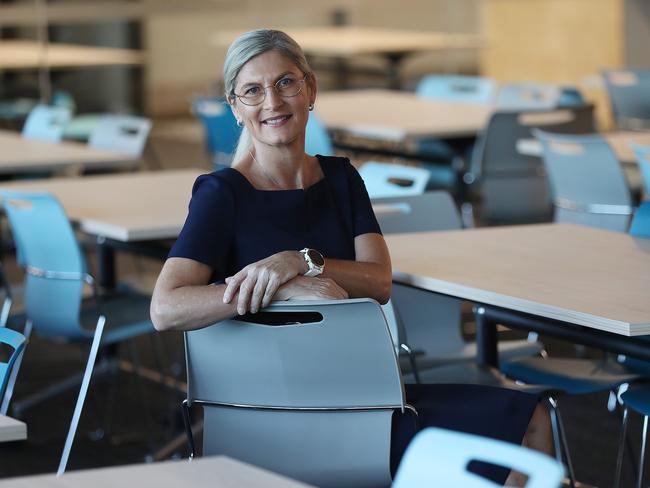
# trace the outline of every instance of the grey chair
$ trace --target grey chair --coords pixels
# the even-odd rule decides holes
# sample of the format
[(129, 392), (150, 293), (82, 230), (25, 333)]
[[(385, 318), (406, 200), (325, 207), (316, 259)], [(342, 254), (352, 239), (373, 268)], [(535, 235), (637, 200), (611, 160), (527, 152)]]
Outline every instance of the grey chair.
[(561, 88), (556, 85), (533, 82), (506, 83), (500, 87), (496, 99), (496, 105), (499, 110), (510, 110), (514, 111), (531, 110), (550, 110), (556, 108), (560, 99), (561, 93)]
[(484, 132), (480, 135), (473, 152), (468, 172), (464, 176), (464, 181), (468, 184), (479, 188), (481, 200), (479, 218), (486, 223), (524, 223), (550, 221), (552, 214), (552, 210), (547, 180), (541, 160), (537, 157), (521, 154), (517, 148), (517, 141), (532, 138), (532, 128), (541, 127), (548, 131), (572, 134), (590, 133), (594, 131), (593, 105), (584, 105), (570, 108), (548, 111), (524, 112), (496, 112), (491, 116)]
[(633, 210), (631, 193), (619, 162), (609, 145), (600, 135), (571, 135), (553, 134), (536, 129), (533, 134), (543, 143), (543, 159), (549, 179), (555, 209), (554, 218), (555, 222), (568, 222), (618, 231), (626, 233)]
[(650, 69), (617, 69), (615, 70), (603, 70), (603, 76), (610, 100), (612, 112), (618, 128), (622, 130), (650, 129)]
[[(425, 370), (446, 364), (462, 362), (471, 362), (476, 359), (477, 349), (475, 342), (467, 342), (463, 339), (461, 331), (461, 300), (432, 293), (416, 288), (394, 283), (391, 299), (399, 317), (395, 319), (401, 321), (403, 339), (399, 341), (399, 345), (405, 344), (413, 353), (417, 370), (423, 383), (426, 377)], [(373, 199), (373, 205), (380, 210), (377, 215), (383, 234), (452, 230), (461, 230), (460, 216), (453, 200), (446, 191), (426, 192), (419, 196)], [(502, 357), (509, 359), (520, 356), (534, 356), (543, 353), (543, 344), (533, 340), (510, 340), (499, 342), (499, 351)], [(416, 379), (409, 376), (413, 371), (411, 359), (404, 358), (400, 363), (407, 380)], [(391, 311), (387, 309), (386, 314), (390, 324)]]
[[(203, 456), (222, 454), (322, 487), (366, 487), (389, 486), (391, 482), (389, 462), (392, 413), (406, 408), (402, 382), (390, 334), (380, 306), (370, 298), (338, 301), (301, 301), (276, 303), (256, 315), (227, 320), (205, 328), (185, 333), (188, 382), (187, 398), (184, 403), (185, 425), (190, 426), (190, 405), (201, 405), (204, 414)], [(188, 428), (190, 447), (194, 454), (193, 436)]]

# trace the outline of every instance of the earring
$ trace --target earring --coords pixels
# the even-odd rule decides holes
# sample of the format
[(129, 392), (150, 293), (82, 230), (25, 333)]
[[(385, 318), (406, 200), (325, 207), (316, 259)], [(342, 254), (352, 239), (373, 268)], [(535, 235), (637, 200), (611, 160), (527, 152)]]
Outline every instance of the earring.
[(309, 107), (309, 111), (313, 111), (314, 109), (314, 103), (310, 103), (308, 109)]
[(236, 119), (236, 123), (238, 127), (242, 128), (244, 124), (243, 123), (240, 119)]

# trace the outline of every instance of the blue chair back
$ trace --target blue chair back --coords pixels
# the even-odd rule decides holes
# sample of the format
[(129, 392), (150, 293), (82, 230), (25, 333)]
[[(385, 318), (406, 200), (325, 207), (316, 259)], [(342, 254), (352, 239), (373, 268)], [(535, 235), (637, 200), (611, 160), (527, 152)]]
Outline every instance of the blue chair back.
[(10, 347), (12, 351), (5, 363), (0, 360), (0, 405), (3, 404), (4, 397), (9, 379), (14, 366), (25, 346), (26, 338), (20, 333), (4, 327), (0, 327), (0, 343)]
[(305, 146), (305, 152), (311, 155), (334, 156), (334, 149), (328, 132), (325, 127), (315, 113), (312, 110), (309, 114), (308, 122), (306, 127)]
[(646, 147), (638, 145), (634, 145), (632, 146), (636, 156), (637, 162), (642, 178), (644, 191), (646, 199), (650, 199), (650, 147)]
[(650, 129), (650, 69), (620, 69), (618, 70), (603, 70), (603, 76), (610, 100), (613, 115), (619, 129)]
[(392, 412), (404, 409), (404, 391), (390, 333), (379, 304), (368, 299), (330, 301), (300, 301), (277, 303), (253, 316), (223, 321), (212, 326), (185, 333), (188, 382), (187, 402), (202, 404), (204, 412), (203, 455), (224, 454), (317, 486), (328, 487), (356, 486), (361, 487), (388, 486), (391, 480), (389, 467)]
[(25, 311), (28, 319), (32, 321), (34, 328), (39, 335), (48, 337), (77, 338), (88, 338), (89, 334), (79, 323), (79, 314), (82, 296), (83, 280), (86, 273), (86, 263), (71, 225), (58, 201), (51, 194), (2, 191), (0, 195), (16, 242), (21, 250), (22, 257), (27, 268), (25, 288)]
[(142, 155), (152, 124), (149, 119), (127, 115), (120, 115), (108, 114), (102, 116), (93, 128), (88, 141), (88, 146), (94, 148), (114, 151), (127, 154), (137, 158)]
[(495, 81), (489, 78), (468, 76), (452, 75), (430, 75), (425, 77), (421, 80), (416, 88), (416, 95), (424, 98), (435, 99), (453, 102), (460, 102), (484, 104), (490, 103), (495, 97), (497, 85)]
[(226, 165), (230, 165), (242, 130), (236, 123), (236, 119), (226, 101), (222, 99), (205, 97), (195, 97), (192, 102), (192, 112), (201, 121), (204, 131), (207, 149), (213, 160), (213, 164)]
[(399, 466), (392, 488), (436, 487), (441, 488), (494, 488), (500, 485), (467, 471), (470, 462), (475, 461), (485, 462), (511, 468), (528, 476), (526, 488), (560, 488), (564, 474), (564, 469), (561, 463), (550, 457), (535, 451), (516, 445), (492, 439), (464, 433), (445, 430), (431, 427), (420, 432), (410, 443)]
[(560, 88), (560, 93), (558, 101), (558, 108), (564, 108), (582, 106), (587, 104), (587, 103), (581, 91), (577, 87), (571, 86), (564, 86)]
[(31, 139), (53, 142), (57, 142), (61, 140), (63, 132), (71, 117), (71, 112), (69, 108), (57, 106), (37, 105), (31, 110), (22, 130), (22, 136), (26, 138)]
[(534, 135), (542, 142), (544, 164), (548, 175), (555, 208), (555, 221), (574, 223), (624, 232), (627, 230), (632, 209), (632, 198), (621, 165), (606, 141), (600, 135), (571, 135), (553, 134), (534, 129)]
[(364, 182), (370, 198), (381, 198), (414, 195), (420, 195), (425, 191), (430, 175), (426, 169), (416, 167), (370, 161), (365, 163), (360, 167), (359, 172)]
[(629, 231), (630, 235), (635, 237), (650, 238), (650, 201), (645, 201), (636, 209)]
[(560, 88), (556, 85), (552, 85), (530, 82), (524, 82), (520, 83), (513, 83), (502, 85), (497, 96), (496, 103), (499, 110), (512, 110), (516, 111), (527, 110), (548, 110), (557, 108), (561, 93)]

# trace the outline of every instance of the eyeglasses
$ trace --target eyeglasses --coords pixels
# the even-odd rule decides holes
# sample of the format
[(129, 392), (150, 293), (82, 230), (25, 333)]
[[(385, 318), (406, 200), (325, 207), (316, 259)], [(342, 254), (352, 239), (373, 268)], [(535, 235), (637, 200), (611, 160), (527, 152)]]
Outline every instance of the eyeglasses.
[(280, 97), (287, 98), (297, 96), (301, 91), (306, 80), (307, 74), (301, 79), (295, 79), (289, 76), (286, 76), (280, 79), (273, 85), (264, 86), (260, 85), (249, 85), (243, 94), (234, 94), (243, 104), (250, 106), (260, 105), (266, 99), (266, 88), (274, 88), (276, 92)]

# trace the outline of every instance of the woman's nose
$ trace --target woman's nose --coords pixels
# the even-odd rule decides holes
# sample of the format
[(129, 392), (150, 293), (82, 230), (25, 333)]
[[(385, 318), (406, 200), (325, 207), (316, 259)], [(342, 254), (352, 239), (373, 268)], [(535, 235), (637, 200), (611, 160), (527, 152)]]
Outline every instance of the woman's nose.
[(265, 108), (274, 108), (279, 106), (283, 103), (283, 99), (278, 93), (275, 86), (272, 85), (266, 88), (266, 94), (265, 98), (264, 103)]

